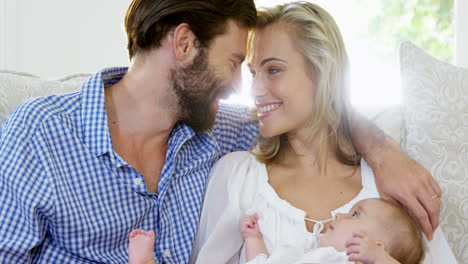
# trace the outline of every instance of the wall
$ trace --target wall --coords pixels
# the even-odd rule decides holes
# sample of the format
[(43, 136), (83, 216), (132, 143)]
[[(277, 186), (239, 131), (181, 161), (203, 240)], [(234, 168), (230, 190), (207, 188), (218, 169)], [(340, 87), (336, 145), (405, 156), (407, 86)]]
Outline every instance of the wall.
[(89, 0), (74, 1), (52, 0), (31, 1), (25, 0), (0, 0), (0, 69), (6, 69), (27, 72), (47, 78), (57, 78), (71, 73), (82, 72), (94, 72), (103, 67), (128, 64), (126, 48), (126, 38), (123, 28), (123, 19), (130, 0), (97, 1)]
[[(0, 69), (6, 69), (27, 72), (47, 78), (57, 78), (71, 73), (82, 72), (94, 72), (105, 66), (128, 65), (125, 34), (123, 28), (123, 17), (131, 0), (96, 1), (90, 0), (73, 1), (53, 0), (30, 1), (26, 0), (0, 0)], [(468, 68), (468, 0), (456, 0), (456, 64)]]
[(468, 68), (468, 0), (456, 0), (455, 16), (456, 24), (455, 22), (456, 30), (455, 28), (456, 40), (456, 65), (463, 67)]

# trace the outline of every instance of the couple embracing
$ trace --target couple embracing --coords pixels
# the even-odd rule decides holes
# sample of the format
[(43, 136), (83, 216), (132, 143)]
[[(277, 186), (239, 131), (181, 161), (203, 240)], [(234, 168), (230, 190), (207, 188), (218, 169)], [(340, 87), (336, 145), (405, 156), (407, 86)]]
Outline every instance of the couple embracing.
[[(274, 263), (276, 255), (296, 261), (320, 247), (326, 234), (339, 229), (336, 221), (357, 219), (353, 211), (358, 206), (383, 213), (390, 204), (375, 204), (371, 198), (383, 198), (405, 207), (429, 240), (428, 256), (437, 257), (439, 251), (449, 250), (439, 229), (440, 189), (429, 173), (408, 157), (381, 131), (350, 109), (347, 87), (348, 61), (341, 35), (333, 19), (327, 12), (314, 4), (299, 2), (257, 11), (252, 0), (168, 1), (133, 0), (124, 19), (131, 65), (127, 68), (105, 68), (88, 80), (78, 93), (34, 99), (18, 107), (0, 128), (0, 176), (1, 222), (0, 259), (2, 263), (118, 263), (147, 261), (161, 263)], [(419, 248), (418, 229), (405, 212), (397, 215), (410, 220), (401, 226), (413, 227), (416, 244), (395, 243), (395, 238), (373, 237), (378, 230), (355, 230), (342, 238), (351, 242), (348, 246), (329, 241), (333, 254), (351, 250), (345, 259), (371, 263), (365, 259), (376, 255), (390, 261), (401, 261), (395, 254), (402, 248)], [(224, 105), (218, 102), (238, 86), (241, 66), (245, 58), (253, 78), (252, 92), (256, 103), (255, 113), (245, 107)], [(424, 249), (409, 251), (419, 259)], [(406, 240), (405, 232), (397, 241)]]

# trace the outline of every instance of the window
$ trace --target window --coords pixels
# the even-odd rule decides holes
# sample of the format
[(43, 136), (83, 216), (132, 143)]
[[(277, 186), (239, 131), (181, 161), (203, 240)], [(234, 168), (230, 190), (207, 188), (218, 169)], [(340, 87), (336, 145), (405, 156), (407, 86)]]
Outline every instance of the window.
[[(351, 102), (355, 105), (373, 106), (397, 104), (401, 102), (401, 95), (398, 51), (400, 43), (407, 40), (411, 41), (422, 48), (435, 57), (453, 63), (454, 59), (454, 27), (453, 18), (454, 0), (317, 0), (312, 2), (316, 3), (326, 9), (335, 19), (342, 33), (351, 63)], [(244, 73), (244, 90), (242, 95), (232, 98), (233, 102), (248, 104), (252, 104), (249, 95), (249, 75)], [(291, 1), (277, 0), (256, 0), (257, 7), (268, 7)]]

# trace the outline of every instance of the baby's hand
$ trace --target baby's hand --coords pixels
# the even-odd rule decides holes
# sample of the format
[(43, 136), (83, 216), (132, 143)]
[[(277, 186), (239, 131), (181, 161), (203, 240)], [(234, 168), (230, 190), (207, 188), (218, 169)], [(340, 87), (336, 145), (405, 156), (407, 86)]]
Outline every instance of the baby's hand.
[(383, 242), (376, 241), (368, 237), (366, 233), (360, 232), (353, 232), (353, 237), (347, 240), (345, 245), (347, 250), (346, 249), (346, 254), (349, 256), (348, 261), (359, 261), (364, 264), (385, 263), (398, 263), (385, 251)]
[(261, 234), (258, 225), (258, 221), (259, 217), (256, 213), (252, 215), (246, 215), (241, 218), (239, 228), (241, 234), (244, 239), (248, 238), (249, 237), (261, 237)]

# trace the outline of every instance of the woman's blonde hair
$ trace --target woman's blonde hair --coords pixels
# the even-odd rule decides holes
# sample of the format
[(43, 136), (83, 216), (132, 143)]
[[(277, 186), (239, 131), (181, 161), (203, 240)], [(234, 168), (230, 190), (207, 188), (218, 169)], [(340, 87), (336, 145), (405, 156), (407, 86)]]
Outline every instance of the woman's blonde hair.
[[(316, 137), (319, 143), (318, 148), (319, 153), (317, 161), (322, 165), (326, 160), (330, 148), (334, 152), (340, 162), (350, 165), (358, 165), (360, 158), (356, 151), (351, 139), (350, 122), (349, 124), (350, 110), (348, 94), (348, 73), (349, 63), (343, 40), (337, 25), (329, 13), (317, 5), (307, 2), (295, 2), (259, 10), (255, 29), (250, 33), (248, 47), (249, 53), (247, 57), (251, 57), (255, 32), (273, 24), (281, 23), (293, 29), (287, 32), (297, 45), (298, 50), (303, 54), (314, 73), (316, 90), (313, 100), (313, 109), (314, 117), (312, 129), (312, 136)], [(280, 149), (281, 143), (288, 139), (283, 135), (270, 138), (257, 137), (258, 145), (252, 152), (260, 162), (268, 163), (274, 160)]]

